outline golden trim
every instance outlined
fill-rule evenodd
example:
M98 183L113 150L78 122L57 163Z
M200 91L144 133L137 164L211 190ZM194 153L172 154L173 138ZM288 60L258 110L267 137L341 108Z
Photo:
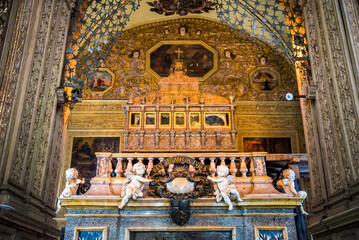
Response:
M266 208L277 209L282 208L291 209L301 205L302 198L296 197L258 197L252 196L242 198L244 201L235 206L236 209L261 209ZM117 209L121 199L116 196L100 197L102 196L93 196L90 198L79 195L71 198L65 198L61 199L61 204L69 209ZM130 202L126 205L125 209L168 209L170 202L168 199L158 198L145 198ZM229 207L226 204L222 202L217 203L214 198L195 199L191 204L193 209L225 209Z
M141 126L142 117L141 112L131 112L129 118L129 127L132 128L140 128ZM137 126L133 126L131 122L132 120L132 115L135 114L139 114L140 118L140 121L138 126L136 125Z
M102 240L107 240L107 227L106 226L102 227L75 227L74 233L75 232L74 236L74 240L78 240L79 238L78 236L79 230L94 231L103 230L102 233Z
M283 240L288 240L287 229L287 227L285 226L254 226L255 236L255 240L261 240L260 236L259 235L259 231L262 230L281 230L283 235Z
M296 216L296 214L294 213L240 213L236 214L194 214L190 216L193 217L199 217L203 218L210 217L249 217L266 216L283 217L287 217ZM169 215L167 214L135 214L131 215L111 214L65 214L65 217L77 217L81 218L90 217L111 217L132 218L160 218L169 217Z
M196 226L176 227L172 227L167 226L163 227L126 227L125 232L125 240L130 240L130 233L131 231L136 232L141 232L146 231L144 232L152 231L150 232L161 231L231 231L232 233L232 240L236 240L236 227L234 226L205 226L207 227L201 226Z
M213 53L213 68L201 78L200 77L196 78L200 81L203 81L210 77L211 75L217 71L218 67L218 52L208 44L201 40L169 40L167 41L161 41L156 44L148 50L146 52L146 71L151 75L158 80L162 78L162 77L153 70L151 69L150 64L150 58L151 54L163 45L200 45L202 46L212 53Z
M171 128L171 120L172 122L171 116L171 112L160 112L159 126L163 128ZM167 124L165 125L161 124L162 114L168 114L169 116L169 123L167 126Z
M92 90L87 86L88 82L88 78L86 78L86 80L85 84L87 88L88 91L93 95L103 95L109 91L114 87L115 81L115 75L109 68L105 67L100 67L102 68L98 68L93 72L98 71L104 71L108 72L111 76L112 77L111 82L111 84L106 90L102 91L94 91Z
M231 116L230 112L221 112L223 111L216 112L210 111L212 112L204 112L204 127L207 128L230 128L231 126ZM206 114L217 114L219 113L224 113L228 114L228 126L210 126L206 124Z
M186 113L184 112L175 112L174 115L174 127L177 128L186 128ZM181 125L176 124L176 118L177 114L183 114L184 118L184 123L185 124Z
M156 128L156 120L157 122L156 116L156 112L145 112L145 119L144 124L145 128ZM148 114L153 114L154 116L154 124L148 124L146 123L147 115Z

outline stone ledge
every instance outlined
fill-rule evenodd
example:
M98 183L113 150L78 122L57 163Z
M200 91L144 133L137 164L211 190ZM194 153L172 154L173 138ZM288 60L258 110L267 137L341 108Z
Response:
M257 197L253 195L242 198L244 201L234 205L234 209L275 209L286 208L292 209L301 205L302 198L296 197ZM61 199L61 205L69 209L117 209L121 201L121 198L117 196L108 196L104 197L96 196L83 196L79 195L68 198ZM126 210L139 209L155 210L158 209L168 209L171 200L162 198L145 198L136 200L137 201L130 200L124 209ZM192 201L191 205L193 209L228 209L228 206L223 202L216 203L215 198L200 198Z
M308 231L315 236L319 235L324 233L327 234L331 231L335 232L335 229L339 229L339 228L351 225L359 222L359 207L354 207L356 208L353 208L343 212L327 218L322 219L321 221L314 224L308 226Z

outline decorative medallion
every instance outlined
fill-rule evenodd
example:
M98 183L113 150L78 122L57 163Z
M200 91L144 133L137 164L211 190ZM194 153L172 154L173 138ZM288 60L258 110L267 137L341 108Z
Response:
M205 165L195 160L188 157L174 157L166 159L157 165L152 169L150 178L154 180L150 184L150 190L154 196L158 196L166 198L179 199L197 198L208 195L210 188L210 182L206 179L209 173Z
M279 73L272 69L273 68L263 67L259 67L250 73L250 83L252 87L253 88L257 91L261 93L272 93L279 89L281 85L280 77Z
M89 91L93 94L104 94L110 90L114 85L115 79L115 75L110 69L106 68L98 68L93 72L87 80L87 87Z

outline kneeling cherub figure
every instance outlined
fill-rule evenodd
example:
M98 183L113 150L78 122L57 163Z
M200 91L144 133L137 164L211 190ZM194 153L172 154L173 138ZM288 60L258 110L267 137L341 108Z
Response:
M235 178L232 175L228 176L229 172L228 166L224 165L219 165L217 168L217 173L218 177L214 178L212 177L208 177L208 180L209 179L215 183L214 185L216 198L216 201L219 202L223 199L227 204L229 206L229 210L233 210L233 205L229 197L230 197L231 194L234 195L238 202L243 201L240 197L240 196L234 184L229 183Z
M124 183L124 186L121 193L122 200L120 205L118 206L121 210L130 199L131 197L134 201L135 200L140 197L143 197L143 191L142 193L143 187L145 182L151 182L152 180L142 177L146 170L145 165L142 163L135 163L133 167L133 173L127 173L127 178Z
M304 198L302 201L302 206L301 204L300 210L303 215L310 215L304 210L303 203L303 202L307 196L307 193L304 191L299 191L297 192L295 188L295 181L294 183L295 177L295 173L293 170L289 169L285 169L283 172L283 179L278 181L277 184L276 184L279 189L284 189L282 190L286 193L293 194L293 196L298 197Z

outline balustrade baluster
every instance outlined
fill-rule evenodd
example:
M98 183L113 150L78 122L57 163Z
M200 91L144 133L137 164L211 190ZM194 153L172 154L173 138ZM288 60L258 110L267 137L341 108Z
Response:
M215 162L215 157L211 157L209 158L211 162L210 163L210 168L211 176L214 177L216 172L216 166L214 160Z
M107 178L108 176L110 179L111 175L112 171L113 173L112 162L112 157L109 157L108 160L107 174Z
M250 170L252 178L254 175L255 177L255 170L254 163L254 159L252 156L250 159Z
M204 163L205 159L206 158L201 157L199 159L202 164L206 164Z
M122 157L118 157L117 160L118 160L115 172L116 172L116 177L118 178L122 176L123 170L122 163L123 159Z
M241 163L240 172L242 173L242 177L246 177L247 175L248 170L246 164L246 157L240 157L241 161Z
M161 157L160 156L159 160L161 164L163 162L165 158Z
M226 157L220 157L221 162L220 165L224 165L225 166L226 165L225 162Z
M137 157L138 163L143 163L143 159L145 158L140 157L138 159Z
M150 176L151 171L153 167L153 162L154 158L153 157L149 157L148 160L149 160L148 164L147 171L148 176Z
M233 177L236 177L236 174L238 170L237 170L235 162L236 157L230 157L231 162L230 165L230 172Z
M132 166L132 164L133 158L127 158L128 162L127 166L126 173L132 173L133 164Z

